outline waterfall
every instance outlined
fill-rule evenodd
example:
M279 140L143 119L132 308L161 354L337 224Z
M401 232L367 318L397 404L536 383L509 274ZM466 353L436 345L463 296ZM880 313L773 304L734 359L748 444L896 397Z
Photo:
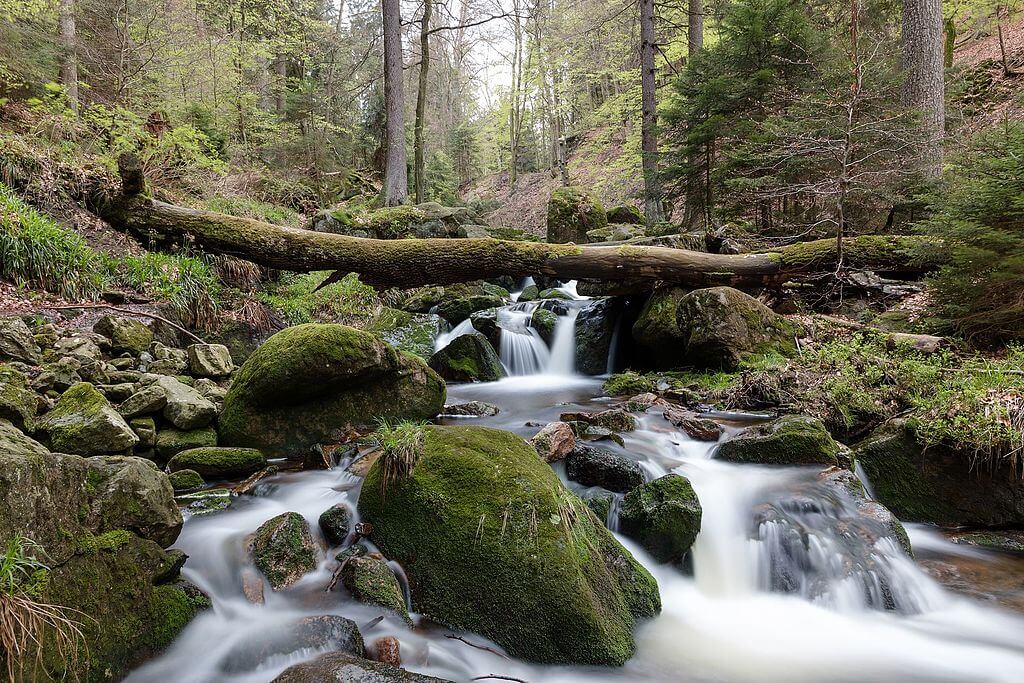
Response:
M534 302L526 302L499 309L497 317L497 324L500 329L499 355L507 373L514 376L541 374L548 365L551 354L537 330L530 326L531 317L538 304Z
M572 308L568 314L559 318L553 336L549 362L546 368L547 374L558 375L575 375L575 357L576 351L575 336L576 318L580 309Z
M434 353L444 348L456 338L460 336L472 333L475 329L472 324L471 320L467 318L463 321L447 332L442 332L435 340Z
M614 533L619 532L619 521L621 505L624 495L620 493L613 493L609 506L605 523L607 528Z

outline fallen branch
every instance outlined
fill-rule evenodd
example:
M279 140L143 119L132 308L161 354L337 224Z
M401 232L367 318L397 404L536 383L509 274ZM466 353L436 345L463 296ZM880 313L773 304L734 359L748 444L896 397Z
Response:
M164 323L182 333L197 343L205 344L205 341L185 328L161 316L155 314L123 308L108 304L94 303L85 304L52 306L44 306L44 310L63 310L86 309L106 309L129 315L147 317Z
M946 340L942 337L932 335L891 332L886 330L861 323L828 315L819 314L814 317L835 325L850 329L871 331L885 336L892 345L910 345L913 349L926 354L935 353L947 345Z
M520 683L529 683L522 679L514 677L502 675L492 674L487 675L479 676L470 679L473 680L483 680L492 679L512 681Z
M499 656L505 659L510 659L508 656L490 647L473 643L460 636L453 634L446 634L445 637L450 639L457 640L472 647L486 651Z

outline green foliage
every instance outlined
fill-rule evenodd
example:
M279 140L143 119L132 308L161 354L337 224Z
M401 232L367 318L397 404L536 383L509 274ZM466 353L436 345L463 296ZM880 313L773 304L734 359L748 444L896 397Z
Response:
M71 299L88 298L97 295L104 285L104 278L99 257L78 234L68 230L21 201L10 188L0 182L0 278L25 286L42 288Z
M278 225L293 227L298 227L302 219L293 209L245 197L233 197L215 196L205 201L203 209L229 215L254 219Z
M195 256L175 256L154 252L149 252L139 256L128 256L120 258L105 256L104 260L112 281L159 300L169 302L184 323L200 327L209 327L214 323L218 307L218 298L221 293L221 284L205 261Z
M0 594L9 596L21 594L38 597L38 585L41 578L49 568L37 558L43 554L43 549L36 543L30 539L19 534L15 534L8 541L0 558Z
M414 466L422 450L426 423L420 422L401 421L394 423L384 420L379 420L377 430L371 435L380 448L380 463L381 473L380 484L382 497L386 496L386 489L394 483L407 477Z
M427 162L425 168L426 200L449 206L456 204L458 200L459 177L454 166L451 158L443 152L436 152Z
M936 239L932 245L922 247L925 256L943 255L947 263L928 280L933 294L933 311L946 322L949 329L975 342L989 343L1024 339L1024 187L1024 125L1010 124L1005 127L980 136L961 156L954 160L941 185L928 199L932 215L918 226L919 231Z

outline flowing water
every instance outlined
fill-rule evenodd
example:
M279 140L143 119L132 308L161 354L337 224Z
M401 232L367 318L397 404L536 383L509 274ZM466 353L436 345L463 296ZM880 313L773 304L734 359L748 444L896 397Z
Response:
M495 647L481 638L422 622L413 630L392 616L373 624L380 611L349 600L342 591L326 592L337 548L325 553L318 570L284 593L266 592L266 605L253 605L242 595L242 575L252 571L245 549L246 538L264 521L287 510L302 513L317 534L317 517L338 501L355 510L361 481L342 469L285 473L261 484L253 496L239 497L228 511L187 520L176 546L191 556L183 573L213 599L213 609L195 619L163 656L136 670L129 680L134 683L230 681L264 683L292 664L317 656L317 650L251 656L253 643L271 641L299 617L322 614L341 614L362 625L367 643L387 634L399 638L404 667L459 682L493 674L536 683L635 682L801 683L848 682L1024 682L1024 618L946 591L927 575L888 538L874 535L852 499L834 487L824 487L813 468L763 468L713 460L714 444L692 441L652 410L621 447L606 441L603 445L638 461L649 480L673 471L689 477L703 505L702 528L692 552L692 573L656 563L627 538L619 539L657 578L663 603L662 615L637 627L637 655L621 669L538 666L508 659L445 636L458 635L473 643ZM513 376L494 383L454 385L449 388L449 404L481 399L501 407L499 415L471 421L529 435L564 411L606 408L599 380L572 375L574 309L560 319L550 352L525 360L527 354L504 353L506 336L534 338L528 332L502 327L502 358ZM944 542L920 528L910 529L914 542L933 550ZM725 439L738 430L727 421ZM512 306L509 319L527 310ZM607 520L613 529L618 519L613 511Z

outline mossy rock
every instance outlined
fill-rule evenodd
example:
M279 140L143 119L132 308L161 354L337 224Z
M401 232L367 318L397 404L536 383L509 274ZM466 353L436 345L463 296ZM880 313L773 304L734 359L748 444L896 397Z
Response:
M10 360L22 362L31 365L38 365L41 360L41 350L35 341L31 331L22 319L15 317L0 317L0 361Z
M605 449L581 443L577 443L566 459L566 471L569 479L585 486L599 486L610 491L625 493L641 485L644 480L642 470L637 462L627 457Z
M538 307L531 316L530 322L530 326L537 330L541 338L550 346L553 341L555 329L558 321L558 316L554 313L548 310Z
M374 335L345 326L329 324L308 324L285 329L272 336L238 369L225 399L219 425L222 444L250 447L286 454L300 454L315 444L338 443L354 428L373 428L379 420L422 420L434 418L443 409L446 392L444 381L416 355L398 352Z
M345 652L329 652L309 661L291 666L274 679L272 683L323 683L327 681L370 683L451 683L450 681L411 672L387 664L353 656Z
M678 326L676 313L679 302L690 290L678 287L668 286L658 288L649 296L632 328L632 336L637 346L634 358L637 366L656 369L666 369L686 364L685 356L687 339Z
M258 449L229 447L200 447L179 452L169 460L167 467L172 473L181 470L193 470L203 477L209 479L223 479L246 476L266 467L267 461L263 453Z
M0 419L8 420L19 429L26 431L32 431L38 404L38 397L29 386L25 375L9 365L0 365Z
M51 450L60 452L87 456L123 452L135 446L139 440L128 424L95 387L87 382L79 382L62 394L55 407L39 421L39 428L46 433Z
M478 294L464 297L447 299L438 306L437 313L451 325L454 326L469 318L475 312L488 309L501 307L505 303L502 297L491 294Z
M474 329L485 336L495 350L499 349L502 331L497 323L498 311L497 307L475 312L469 316Z
M432 355L429 362L430 367L446 380L458 382L481 381L495 381L505 376L499 357L485 336L477 332L456 337L446 346Z
M891 420L855 446L855 459L865 474L875 497L903 521L930 523L943 526L1012 527L1024 525L1024 481L1015 468L1003 463L992 469L976 466L973 453L952 449L943 445L924 446L910 422L903 420Z
M839 465L840 446L831 436L821 421L813 417L789 415L749 429L736 437L722 443L714 455L717 459L739 463L773 465L818 465L835 467Z
M617 205L607 210L607 218L610 223L638 225L643 225L645 221L643 213L639 208L633 205Z
M773 354L791 357L796 351L795 337L799 334L799 328L749 295L729 287L716 287L693 291L680 298L676 312L676 322L685 344L684 359L686 364L728 370L737 370L749 357Z
M517 301L520 302L530 302L538 299L540 290L537 285L533 284L527 286L521 291Z
M308 525L300 514L293 512L285 512L267 521L258 528L250 543L250 548L255 564L267 578L273 590L282 590L294 584L306 574L316 569L318 561L316 547Z
M567 490L555 474L520 437L508 432L479 427L426 427L422 451L408 476L383 487L381 460L372 466L364 482L359 503L360 516L373 525L371 539L386 556L401 563L408 576L415 610L443 625L482 634L498 643L514 656L547 663L622 665L634 652L633 628L637 620L654 616L661 608L655 580L617 542L581 500Z
M395 574L384 560L369 556L352 557L345 560L341 572L342 583L355 600L366 604L375 605L401 616L406 622L411 623L406 607L404 594Z
M539 298L543 300L553 299L566 300L573 300L573 298L570 294L559 288L555 287L550 287L539 292Z
M549 199L547 209L547 242L552 243L570 243L583 244L587 243L587 232L605 227L608 223L608 217L600 202L584 189L570 186L559 188L553 191Z
M343 503L337 503L323 512L318 519L318 525L325 538L330 545L339 546L343 544L351 530L352 514L348 506Z
M111 350L113 354L128 353L137 356L148 349L154 338L153 331L138 319L114 316L103 316L93 327L93 331L106 337L110 342Z
M690 483L686 478L676 474L669 474L637 487L625 496L620 509L619 522L622 533L634 539L659 562L680 562L692 546L700 530L702 508Z
M175 493L185 493L194 491L203 487L206 483L202 476L196 471L191 469L183 469L172 472L168 477Z
M216 430L211 427L202 429L186 431L170 428L165 428L157 431L155 449L159 462L166 462L180 452L191 449L216 446L218 442L218 436Z
M0 418L0 452L32 454L41 455L49 453L48 449L45 446L24 434L23 432L7 420Z
M576 370L585 374L594 375L605 373L608 368L609 355L617 321L622 312L622 303L620 299L609 298L596 300L580 310L577 316L575 329L576 353Z

